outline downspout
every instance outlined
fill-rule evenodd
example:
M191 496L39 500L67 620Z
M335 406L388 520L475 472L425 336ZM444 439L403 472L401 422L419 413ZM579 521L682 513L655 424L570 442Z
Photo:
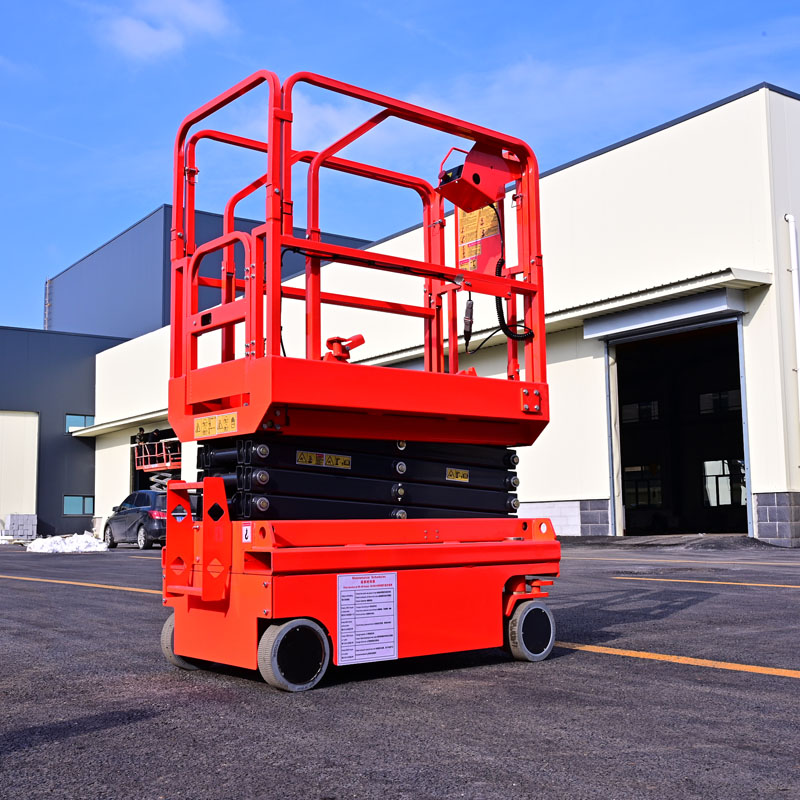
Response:
M800 416L800 269L798 269L798 246L796 221L794 215L788 213L783 216L789 226L790 236L790 270L792 274L793 305L794 315L795 357L795 373L797 393L798 411Z

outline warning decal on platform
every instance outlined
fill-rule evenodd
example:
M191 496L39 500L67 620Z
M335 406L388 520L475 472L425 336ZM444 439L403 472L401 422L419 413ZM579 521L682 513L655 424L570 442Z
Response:
M397 630L397 572L387 573L373 573L337 576L337 664L341 665L398 659Z
M194 434L196 438L201 438L213 436L220 434L227 434L236 433L238 429L238 416L237 412L196 418L194 421Z
M459 269L493 274L498 259L501 255L502 247L499 224L495 213L491 205L472 212L466 212L456 209L457 265Z
M307 466L315 466L351 470L352 460L351 456L307 451L296 451L296 464Z
M446 468L446 480L450 481L469 482L469 470L458 469L454 468Z

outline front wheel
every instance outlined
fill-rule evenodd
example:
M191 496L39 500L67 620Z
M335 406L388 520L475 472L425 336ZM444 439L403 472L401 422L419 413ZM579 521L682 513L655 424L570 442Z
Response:
M258 668L265 681L273 687L290 692L298 692L310 689L317 685L324 675L330 663L330 646L326 632L320 625L311 620L301 618L268 627L260 639L258 650Z
M152 543L145 530L144 526L140 526L137 533L137 545L140 550L151 549Z
M194 662L183 657L175 653L174 648L174 638L175 616L173 612L166 620L162 629L160 641L161 649L164 656L169 663L178 668L189 671L198 669L198 667Z
M540 601L524 601L517 606L508 621L508 646L515 659L526 661L541 661L548 657L553 647L555 639L555 624L553 616L546 604Z
M109 549L116 548L117 544L113 537L113 533L109 524L106 524L104 531L104 541Z

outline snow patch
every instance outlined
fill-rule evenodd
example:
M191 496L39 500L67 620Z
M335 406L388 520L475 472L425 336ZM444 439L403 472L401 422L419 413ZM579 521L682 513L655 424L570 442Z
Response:
M26 546L26 552L51 553L75 553L98 552L106 551L108 547L106 543L94 537L89 531L82 534L75 534L68 536L57 536L35 539Z

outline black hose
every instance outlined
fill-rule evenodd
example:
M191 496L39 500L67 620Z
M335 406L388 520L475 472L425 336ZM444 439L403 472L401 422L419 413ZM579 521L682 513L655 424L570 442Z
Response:
M509 339L516 341L525 341L534 337L534 332L521 323L513 323L515 327L524 328L522 334L512 330L507 323L503 307L503 300L499 297L495 297L496 308L496 312L499 328ZM495 275L502 278L502 273L505 262L505 249L503 227L497 206L493 203L491 206L497 218L499 232L501 245L501 256L496 263Z

